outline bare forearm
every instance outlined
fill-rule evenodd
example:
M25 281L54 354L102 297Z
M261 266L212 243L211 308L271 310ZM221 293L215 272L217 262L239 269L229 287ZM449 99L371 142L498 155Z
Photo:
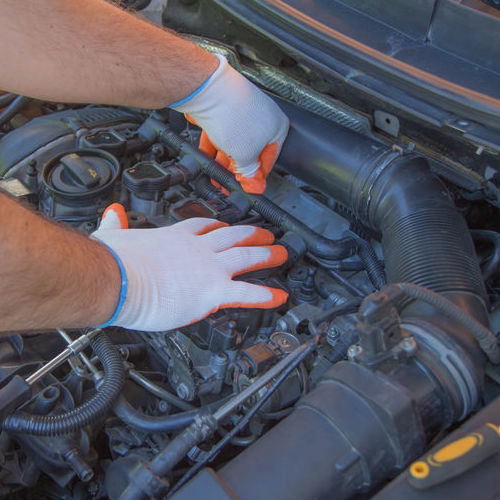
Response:
M80 327L101 324L108 320L116 307L120 286L119 269L110 253L101 245L85 236L43 219L4 195L0 193L0 255L1 259L0 274L0 331L39 329L62 327Z
M101 0L1 0L0 5L0 45L2 49L2 64L0 70L0 88L41 99L54 101L127 105L148 108L160 108L189 94L199 86L217 67L217 60L213 55L182 39L135 17Z

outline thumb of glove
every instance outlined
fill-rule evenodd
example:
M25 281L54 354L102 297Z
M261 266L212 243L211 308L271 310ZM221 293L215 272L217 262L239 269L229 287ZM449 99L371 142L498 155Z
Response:
M127 215L125 209L121 204L117 203L113 203L106 208L101 219L101 222L97 230L98 231L102 230L115 229L128 229L128 222Z

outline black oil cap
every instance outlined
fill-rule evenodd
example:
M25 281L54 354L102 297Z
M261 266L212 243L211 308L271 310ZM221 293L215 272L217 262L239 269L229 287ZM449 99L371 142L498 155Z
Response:
M105 185L111 178L113 173L112 168L106 160L99 157L88 155L83 156L77 153L72 153L62 157L59 162L53 169L50 176L49 181L56 190L68 193L73 193L86 192L91 189Z
M57 199L78 200L84 201L103 194L111 190L120 170L118 160L111 154L105 151L96 149L80 149L58 154L45 165L42 172L42 184L45 190Z

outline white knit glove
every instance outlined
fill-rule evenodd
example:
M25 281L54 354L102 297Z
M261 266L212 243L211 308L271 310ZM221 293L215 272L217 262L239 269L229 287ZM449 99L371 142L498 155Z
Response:
M266 186L266 178L273 166L288 132L289 120L273 100L230 66L223 56L217 55L220 62L218 68L204 84L187 97L170 105L170 107L185 114L188 119L203 129L199 148L211 156L216 155L216 159L229 170L234 173L245 191L253 193L262 193Z
M230 226L214 219L196 218L186 220L168 227L152 229L127 229L127 220L124 208L118 204L113 204L106 210L99 228L91 237L107 245L117 260L122 274L122 287L119 301L114 315L103 327L111 325L145 331L163 331L193 323L224 307L273 308L286 302L288 295L282 290L232 280L233 277L251 271L281 265L288 259L286 249L278 245L272 245L275 237L267 230L250 226Z

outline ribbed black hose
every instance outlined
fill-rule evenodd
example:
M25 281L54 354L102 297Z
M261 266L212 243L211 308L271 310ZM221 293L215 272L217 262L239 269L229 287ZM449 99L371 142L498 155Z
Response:
M104 377L95 394L86 402L68 413L56 415L34 415L19 413L8 416L3 423L3 430L11 432L22 433L41 436L55 436L73 433L99 419L111 408L121 392L125 379L125 372L122 357L109 338L102 332L92 338L91 343L92 349L102 364L104 371Z
M485 296L484 286L473 244L465 221L457 212L454 207L431 207L411 213L385 229L383 236L384 255L387 263L386 269L389 282L415 283L439 293L454 292L467 292L481 297Z
M214 187L207 176L200 176L196 182L195 187L197 194L203 198L203 199L208 200L219 198L221 194L221 191Z
M392 147L360 135L297 109L285 102L279 104L290 118L291 128L280 156L280 162L289 173L327 194L349 209L363 224L381 233L387 282L413 282L439 293L448 293L448 297L482 321L486 319L486 293L471 237L463 216L457 211L453 200L445 186L431 170L427 161L416 154L395 151Z
M26 106L31 100L30 98L23 96L17 96L7 107L0 115L0 126L1 126L8 122Z
M246 193L232 174L215 161L206 155L173 132L164 124L156 124L160 134L160 140L170 147L183 155L189 155L197 160L202 171L231 192L240 192L250 203L251 207L267 220L285 232L290 231L302 237L309 251L315 256L332 260L339 260L353 255L357 250L356 242L353 238L347 237L337 240L331 240L317 233L262 195Z
M367 274L374 287L379 290L385 286L387 282L383 265L377 256L371 244L365 240L358 240L358 254L364 265Z

